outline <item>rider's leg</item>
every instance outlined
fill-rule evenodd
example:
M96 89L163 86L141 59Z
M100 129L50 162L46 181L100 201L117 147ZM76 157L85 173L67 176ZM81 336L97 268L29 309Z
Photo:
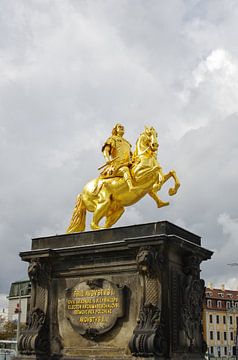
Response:
M122 172L124 179L126 182L129 188L129 191L135 190L136 188L133 184L132 179L129 168L125 166L124 166L120 168L121 173Z

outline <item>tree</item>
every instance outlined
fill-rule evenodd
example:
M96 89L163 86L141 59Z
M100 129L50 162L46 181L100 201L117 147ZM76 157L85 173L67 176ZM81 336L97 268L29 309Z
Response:
M15 339L16 337L16 332L17 326L16 322L8 321L3 325L1 332L0 330L0 339L3 340L8 340Z

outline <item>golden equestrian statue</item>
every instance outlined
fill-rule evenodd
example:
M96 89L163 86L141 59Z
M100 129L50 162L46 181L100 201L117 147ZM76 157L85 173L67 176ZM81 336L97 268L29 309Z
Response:
M112 131L112 135L107 140L103 146L102 151L107 162L98 170L102 170L98 178L94 179L85 185L82 192L78 195L70 224L66 233L81 232L85 230L86 215L86 211L93 212L93 216L90 227L94 230L105 228L109 228L118 221L125 210L124 208L135 203L148 194L155 200L157 207L169 206L169 202L165 202L160 199L157 193L168 179L172 177L174 180L174 187L170 188L168 192L170 196L175 195L180 185L179 181L174 170L169 171L167 174L164 174L157 159L157 154L159 145L156 130L152 127L145 127L144 131L139 137L136 143L136 148L133 155L131 151L131 144L123 137L124 133L124 127L120 124L116 124ZM100 226L99 223L105 217L104 226Z

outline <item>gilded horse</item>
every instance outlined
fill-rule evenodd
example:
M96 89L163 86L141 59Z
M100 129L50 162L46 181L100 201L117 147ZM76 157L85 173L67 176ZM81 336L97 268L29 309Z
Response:
M136 148L132 158L132 162L130 170L134 185L136 186L136 189L130 191L126 182L123 177L118 176L111 178L98 178L91 181L84 187L82 193L78 195L70 224L66 232L68 233L85 231L86 211L92 212L93 216L91 224L91 228L94 230L105 228L109 228L119 220L125 210L124 208L137 202L147 194L151 196L155 201L158 207L167 206L170 202L164 202L158 197L157 193L168 179L172 177L174 180L174 187L169 189L169 195L175 195L180 185L179 181L174 170L169 171L167 174L163 174L162 170L157 160L158 142L157 133L153 127L146 127L144 131L139 137L136 143ZM105 217L105 225L100 227L99 223Z

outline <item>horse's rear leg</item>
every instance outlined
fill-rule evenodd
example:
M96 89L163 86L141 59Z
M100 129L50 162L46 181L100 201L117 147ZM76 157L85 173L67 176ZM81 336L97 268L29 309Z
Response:
M109 228L118 221L120 217L121 217L125 210L123 207L121 207L116 210L110 211L109 212L107 215L105 223L105 228Z
M100 228L99 223L103 217L105 217L108 211L108 209L110 205L110 201L105 201L105 202L98 204L95 211L93 215L93 217L92 221L90 225L93 230L95 230L102 229L103 227L102 225Z
M104 227L100 227L99 224L100 220L107 215L109 208L111 204L110 192L108 190L106 185L105 183L101 190L96 204L96 208L93 214L93 218L91 223L90 225L93 230L97 230L102 228Z

